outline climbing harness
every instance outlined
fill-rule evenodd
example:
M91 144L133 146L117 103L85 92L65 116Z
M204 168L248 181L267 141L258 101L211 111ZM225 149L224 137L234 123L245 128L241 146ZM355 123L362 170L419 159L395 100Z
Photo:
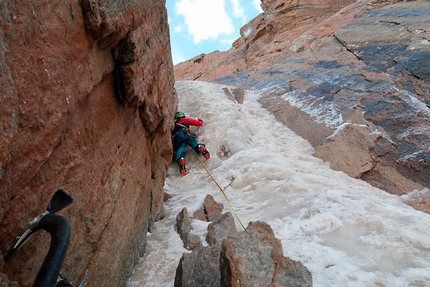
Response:
M234 209L225 192L224 192L227 187L231 185L234 179L233 177L231 181L224 189L223 189L214 178L205 165L194 149L192 150L210 177L214 182L217 186L223 195L233 213L237 219L244 230L246 230L246 228L240 219L238 215Z
M175 124L175 130L177 126L178 128L178 126L182 128L180 129L174 134L172 134L172 141L173 139L177 134L181 132L185 132L186 134L190 134L189 127L188 128L184 125L180 124Z

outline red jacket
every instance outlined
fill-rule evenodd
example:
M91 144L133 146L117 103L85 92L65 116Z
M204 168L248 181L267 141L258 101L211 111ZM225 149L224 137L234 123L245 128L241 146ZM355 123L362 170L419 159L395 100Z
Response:
M189 125L198 126L202 126L203 122L201 120L193 119L195 118L190 118L184 117L186 118L182 118L177 121L175 125L182 124L185 122Z

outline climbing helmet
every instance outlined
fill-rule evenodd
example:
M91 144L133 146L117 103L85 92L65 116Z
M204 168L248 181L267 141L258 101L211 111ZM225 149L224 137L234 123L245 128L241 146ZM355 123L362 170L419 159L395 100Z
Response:
M175 113L175 120L179 120L181 118L185 118L185 114L182 112L179 111Z

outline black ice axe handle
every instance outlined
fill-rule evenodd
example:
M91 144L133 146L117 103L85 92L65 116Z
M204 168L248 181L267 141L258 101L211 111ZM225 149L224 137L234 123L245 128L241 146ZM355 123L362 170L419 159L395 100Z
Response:
M26 243L33 234L40 229L44 229L40 224L43 218L49 214L54 214L59 211L63 209L72 203L75 199L68 193L62 189L58 189L53 196L47 208L43 213L36 217L28 223L28 228L16 237L15 241L4 258L6 262L14 253L17 250Z
M49 250L34 282L33 287L54 287L56 283L69 246L71 233L68 221L63 217L53 213L49 213L42 217L39 223L39 227L51 234L51 241Z

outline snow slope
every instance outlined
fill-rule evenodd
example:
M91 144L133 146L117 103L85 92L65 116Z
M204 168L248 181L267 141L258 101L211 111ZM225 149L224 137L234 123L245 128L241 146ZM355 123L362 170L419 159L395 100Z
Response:
M213 158L204 163L223 188L235 177L233 184L225 190L240 219L247 225L250 221L264 221L271 225L277 238L281 240L285 256L303 263L312 273L314 286L390 286L430 286L430 216L407 205L400 198L373 187L363 181L350 178L344 173L331 170L328 164L313 156L313 150L309 143L281 124L258 103L259 94L247 91L242 105L228 99L223 90L229 86L193 81L182 81L175 84L179 97L179 109L189 116L204 119L204 125L197 131L200 142L205 143ZM187 155L188 176L181 177L174 162L171 166L164 190L173 196L165 205L165 218L155 224L155 232L148 234L147 253L126 286L173 286L176 267L182 254L187 252L173 227L177 214L186 206L190 215L201 206L206 195L211 193L218 202L224 203L224 212L230 211L227 202L191 150ZM193 233L198 234L204 239L207 223L192 219ZM217 153L230 156L228 158L218 157ZM238 230L243 229L237 221Z

